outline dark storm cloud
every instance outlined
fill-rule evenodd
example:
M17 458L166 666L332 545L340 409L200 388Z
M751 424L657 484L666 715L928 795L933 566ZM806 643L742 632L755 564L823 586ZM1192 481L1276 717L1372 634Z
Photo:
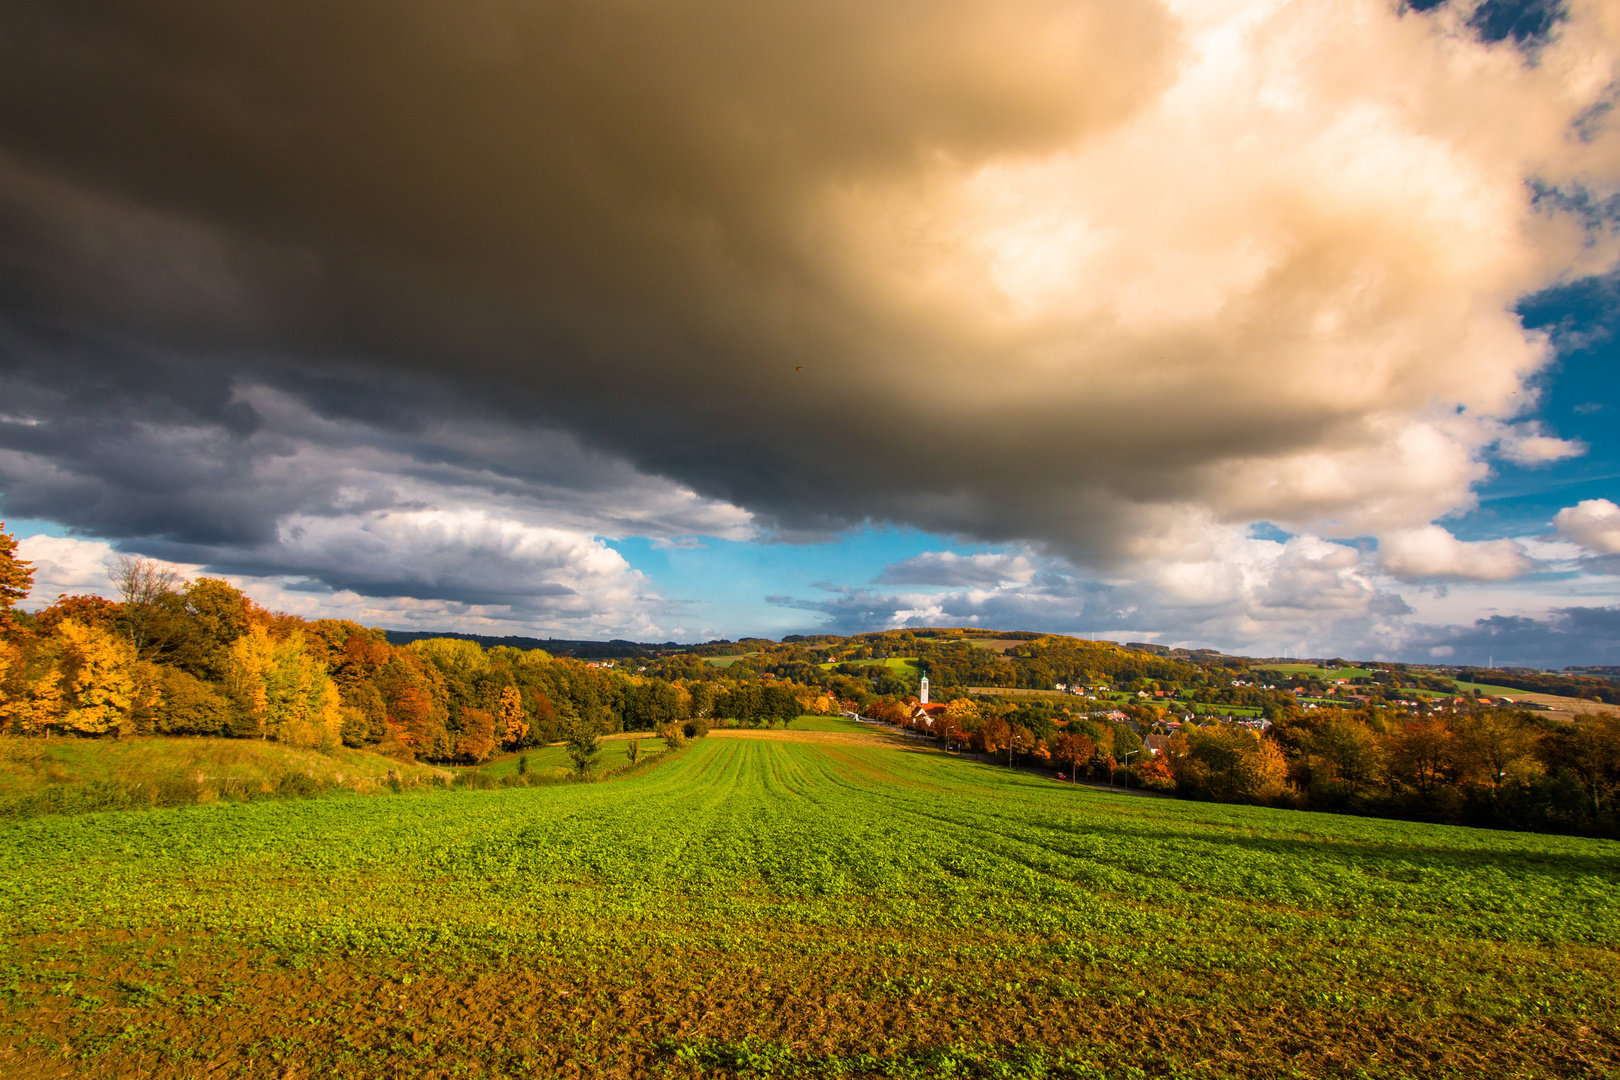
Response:
M1152 0L903 0L897 2L280 0L16 2L0 7L0 327L10 423L0 427L6 511L63 520L105 536L144 536L269 567L290 517L384 511L410 483L478 487L490 500L624 491L656 476L760 513L790 538L870 519L1045 546L1097 563L1206 551L1213 530L1256 517L1374 531L1418 527L1465 501L1540 355L1504 307L1578 258L1582 238L1528 228L1522 161L1572 168L1604 150L1605 128L1579 143L1546 118L1576 102L1549 38L1540 69L1453 63L1439 15L1401 19L1391 4L1300 3L1241 41L1245 66L1199 84L1224 14L1190 5L1181 20ZM523 465L569 431L607 478L552 481ZM338 430L265 416L254 387L286 394ZM1472 101L1493 93L1492 139L1479 138ZM1298 96L1288 115L1269 104L1273 76ZM1339 128L1350 114L1387 116L1375 132ZM500 437L453 439L445 429L483 426Z
M1556 668L1574 665L1620 665L1620 607L1572 607L1556 610L1543 619L1519 616L1494 616L1476 621L1472 626L1423 628L1410 639L1406 650L1413 659L1434 659L1449 663Z
M997 553L962 555L947 551L925 553L886 567L874 580L875 584L974 587L993 587L1008 581L1026 582L1034 575L1034 563L1025 556Z

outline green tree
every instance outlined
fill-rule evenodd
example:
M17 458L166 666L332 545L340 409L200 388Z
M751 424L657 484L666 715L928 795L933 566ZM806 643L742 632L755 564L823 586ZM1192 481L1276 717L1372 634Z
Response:
M155 729L159 733L173 735L228 735L233 729L232 703L212 685L179 668L166 666L161 669L161 682L164 705L157 715Z
M565 738L567 754L573 765L577 776L581 779L586 779L589 771L597 762L601 754L598 727L587 718L575 718L567 725Z

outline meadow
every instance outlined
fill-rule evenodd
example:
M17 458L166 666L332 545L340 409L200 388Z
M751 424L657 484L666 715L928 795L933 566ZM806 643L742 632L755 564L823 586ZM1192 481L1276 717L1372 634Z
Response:
M136 737L117 740L24 738L0 735L0 817L46 812L67 812L149 804L178 805L228 798L270 795L287 788L300 794L313 790L377 791L386 786L390 773L405 785L438 784L451 775L447 769L395 760L367 751L343 748L323 752L253 739Z
M900 671L921 671L921 666L918 657L891 657L880 659L859 659L844 661L822 663L816 666L824 670L830 670L845 663L857 666L881 666Z
M1313 664L1269 664L1254 670L1276 672L1283 676L1298 675L1312 676L1329 681L1371 676L1372 672L1368 668L1346 667L1331 669L1322 668Z
M456 772L478 771L498 779L518 776L525 761L531 777L537 780L560 780L573 775L573 766L565 745L556 744L505 754L477 766L455 767ZM596 773L622 769L629 765L628 750L630 738L614 738L600 741L600 756L591 770ZM649 733L636 738L643 759L662 753L668 748L662 739Z
M0 1071L8 1076L588 1076L1307 1077L1612 1075L1620 1066L1620 844L1107 794L921 750L786 741L713 737L611 782L243 803L36 818L8 824L0 842Z

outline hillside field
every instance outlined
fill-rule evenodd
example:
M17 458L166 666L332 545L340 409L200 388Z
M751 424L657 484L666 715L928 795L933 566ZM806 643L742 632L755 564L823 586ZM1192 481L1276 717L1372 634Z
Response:
M450 775L447 769L395 760L371 752L346 748L320 751L254 739L135 737L118 740L70 738L45 739L0 736L0 816L21 810L36 802L68 809L93 806L109 797L139 802L186 803L271 792L289 776L305 777L326 788L365 792L379 790L391 771L406 783L435 783Z
M573 774L573 766L565 745L557 744L505 754L477 766L456 767L455 772L480 771L496 778L515 777L519 774L521 759L527 759L531 775L537 779L560 780ZM600 757L592 769L593 774L628 766L627 749L630 738L618 737L600 740ZM643 733L635 737L644 758L662 753L667 747L662 739L650 734Z
M1620 844L1107 794L920 750L794 742L778 731L773 739L707 738L635 775L604 783L243 803L35 818L7 823L0 845L0 1075L191 1077L711 1076L1182 1077L1604 1076L1620 1069Z
M1295 675L1313 676L1328 681L1342 679L1347 680L1360 677L1367 677L1372 673L1369 669L1354 667L1328 669L1312 664L1268 664L1255 667L1255 671L1265 671L1276 672L1284 676Z

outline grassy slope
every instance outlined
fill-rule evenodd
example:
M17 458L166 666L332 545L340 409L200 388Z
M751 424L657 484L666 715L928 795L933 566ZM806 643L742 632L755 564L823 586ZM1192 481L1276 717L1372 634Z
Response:
M0 1072L34 1075L322 1075L495 1075L1422 1076L1595 1074L1620 1068L1615 986L1620 980L1620 844L1106 795L928 753L717 738L702 742L633 779L603 784L217 806L30 820L0 835Z
M1350 679L1369 676L1371 672L1367 669L1355 668L1324 669L1311 664L1276 664L1256 668L1257 671L1272 671L1287 675L1303 674L1316 676L1330 682L1339 679Z
M206 782L267 783L289 773L303 773L323 782L352 784L385 777L391 769L406 777L436 775L440 770L398 762L372 753L345 748L324 752L257 740L143 737L119 740L62 738L43 740L0 736L0 798L36 793L54 784L81 785L96 781L112 782L132 788L179 778L206 777Z
M477 767L495 778L518 775L520 758L527 757L531 774L541 778L560 778L570 775L573 770L565 746L558 744L500 756ZM604 771L627 765L628 740L616 739L600 742L601 755L594 771ZM643 758L662 753L666 748L664 741L652 734L637 738Z
M827 671L844 663L860 666L883 666L896 670L920 670L920 664L917 658L913 657L907 658L892 657L884 659L863 659L823 663L817 666Z
M729 656L704 658L707 664L718 667L728 667L743 659L760 655L759 649L746 653Z

